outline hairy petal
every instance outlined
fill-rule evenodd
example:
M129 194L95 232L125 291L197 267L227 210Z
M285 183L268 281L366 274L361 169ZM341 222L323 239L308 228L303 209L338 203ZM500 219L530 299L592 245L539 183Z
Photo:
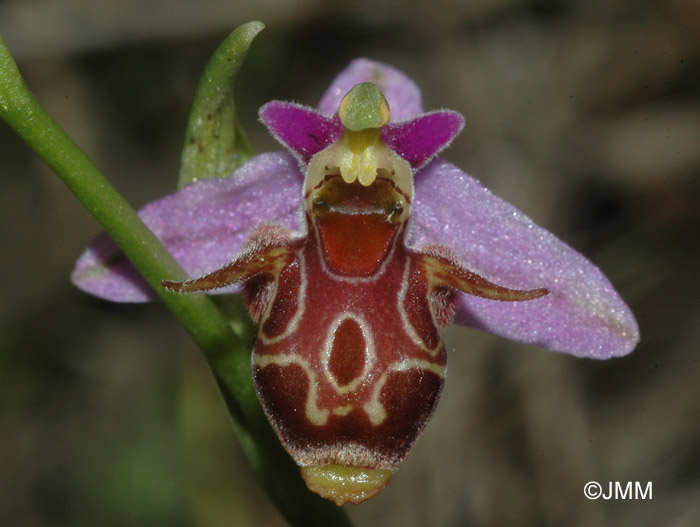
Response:
M276 139L298 157L303 163L307 163L313 155L336 142L343 135L343 126L338 117L329 118L308 107L292 103L278 101L274 101L264 105L259 112L260 119Z
M518 209L494 195L474 179L444 160L436 159L417 175L412 221L408 244L413 247L437 243L446 245L471 270L500 285L518 289L549 288L550 294L539 299L520 302L501 302L460 294L457 303L456 323L487 331L504 337L579 356L603 359L630 353L639 339L639 330L633 315L601 271L583 256L551 233L540 227Z
M418 169L428 163L432 158L449 145L452 140L459 134L464 125L464 119L458 112L443 110L427 113L408 121L394 122L390 123L382 129L382 138L388 146L411 164L414 169Z
M294 158L285 151L256 156L227 178L203 180L149 204L139 211L139 216L164 244L190 276L198 276L224 265L240 252L251 234L262 224L273 223L294 231L301 230L302 175ZM80 257L72 274L73 281L78 287L91 294L108 300L122 302L141 302L155 299L155 294L108 236L101 234Z
M416 84L402 72L384 64L364 58L360 58L353 61L336 77L321 99L318 108L324 114L332 115L336 113L340 102L343 97L354 85L364 82L371 82L379 86L388 102L392 121L408 119L423 112L421 93Z

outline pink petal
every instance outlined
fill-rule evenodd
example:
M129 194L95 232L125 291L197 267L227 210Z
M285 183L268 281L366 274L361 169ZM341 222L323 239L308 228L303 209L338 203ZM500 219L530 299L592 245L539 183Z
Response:
M415 168L422 167L443 149L447 147L450 143L460 132L464 125L464 118L457 112L443 110L424 114L416 118L407 121L395 122L390 123L382 129L382 138L388 146L406 160Z
M444 160L436 159L417 176L409 244L414 247L434 243L447 245L475 272L500 285L519 289L550 288L550 294L540 299L523 302L497 302L459 294L456 322L515 340L578 356L602 359L629 353L639 340L639 329L632 313L600 270L587 259L549 232L533 223L527 216L483 187L474 179Z
M364 82L373 82L379 86L388 102L392 121L408 119L423 112L420 90L414 82L403 73L387 65L367 59L361 58L353 61L336 77L321 99L318 108L324 114L333 115L337 112L339 104L343 96L356 84Z
M264 105L259 112L260 119L278 141L284 146L298 156L303 163L307 163L312 156L337 141L343 135L343 126L338 117L332 118L327 117L312 109L301 105L278 101L274 101Z
M201 180L177 192L146 205L138 214L142 219L161 240L175 258L191 276L198 276L224 265L240 252L249 235L263 223L273 223L296 231L300 229L303 177L294 158L285 151L257 155L228 178ZM103 233L79 258L72 276L74 283L86 292L109 300L123 302L141 302L155 299L155 294L110 238Z

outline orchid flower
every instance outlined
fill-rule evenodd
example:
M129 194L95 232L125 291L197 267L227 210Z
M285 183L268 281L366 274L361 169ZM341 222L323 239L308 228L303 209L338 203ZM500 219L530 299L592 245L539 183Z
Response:
M407 456L434 410L443 386L446 356L439 330L452 322L551 350L589 358L605 359L630 353L640 338L635 318L598 267L451 163L436 156L461 131L465 120L456 112L444 110L424 113L419 88L403 73L374 61L358 58L335 79L316 108L276 101L261 107L260 119L286 150L256 155L227 178L202 180L146 206L138 214L193 279L183 282L164 281L166 287L179 292L244 293L259 330L252 359L256 388L266 414L286 449L298 463L309 488L341 505L349 501L357 503L376 494ZM113 302L141 302L155 299L155 294L107 235L102 235L80 256L73 274L74 283L86 292Z

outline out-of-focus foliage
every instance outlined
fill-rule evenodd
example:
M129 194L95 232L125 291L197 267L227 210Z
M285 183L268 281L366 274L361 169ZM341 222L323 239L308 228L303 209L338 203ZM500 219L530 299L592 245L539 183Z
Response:
M360 525L498 525L506 523L553 525L697 525L700 521L700 320L699 297L700 233L700 4L695 0L637 1L354 2L351 6L319 1L224 2L219 0L162 2L50 0L24 2L7 0L0 5L0 30L38 99L135 206L174 190L190 102L205 62L226 33L243 21L258 17L267 22L238 78L237 106L250 139L260 152L276 147L255 119L258 106L275 97L315 105L328 82L352 58L365 55L394 65L412 76L423 89L426 108L447 107L463 112L468 125L445 155L590 257L607 273L638 316L643 342L631 356L608 362L581 361L464 330L449 331L449 378L438 410L411 457L379 497L350 511ZM253 482L203 359L162 305L118 306L91 299L71 287L67 278L77 255L99 229L65 188L5 126L0 126L0 461L0 525L149 525L178 526L282 525L282 521ZM582 491L589 481L653 481L653 501L588 501Z

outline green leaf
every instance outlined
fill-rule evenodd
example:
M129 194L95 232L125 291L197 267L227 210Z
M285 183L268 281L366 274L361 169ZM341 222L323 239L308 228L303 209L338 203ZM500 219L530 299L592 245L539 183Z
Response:
M177 188L181 188L192 182L206 178L227 177L238 167L254 155L254 151L238 121L234 103L233 83L254 38L265 26L260 22L251 22L241 25L231 33L218 48L208 63L196 91L187 127Z

